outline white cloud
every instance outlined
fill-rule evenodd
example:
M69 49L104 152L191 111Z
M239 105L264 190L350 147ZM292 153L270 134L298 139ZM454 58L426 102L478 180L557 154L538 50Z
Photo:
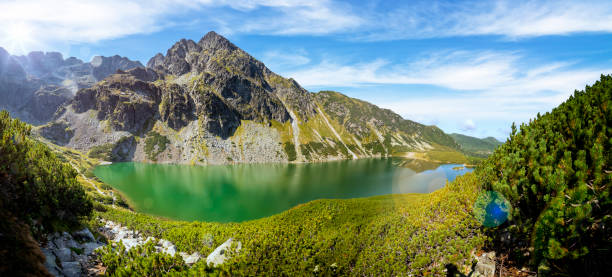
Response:
M370 40L380 40L416 38L481 35L499 35L512 38L530 37L548 35L563 35L581 32L612 32L612 3L604 1L573 1L569 0L559 1L520 1L503 0L497 1L432 2L428 1L413 3L385 12L376 12L370 15L370 21L377 26L370 32L359 38Z
M155 32L171 26L193 23L194 17L182 18L182 14L197 13L200 21L210 23L212 28L218 28L226 33L241 32L275 34L313 34L318 35L332 33L361 25L360 19L350 13L350 7L337 4L327 0L274 0L270 1L256 0L231 1L221 0L75 0L47 1L43 0L0 1L0 27L0 45L13 53L21 54L33 50L44 50L50 45L56 43L89 43L136 34L143 34Z
M483 35L498 35L515 38L549 35L564 35L579 32L612 32L612 3L604 1L496 1L492 2L472 1L457 3L452 2L411 1L397 4L393 9L386 9L374 2L355 4L329 0L121 0L22 0L0 2L0 45L12 52L22 52L39 49L54 43L89 43L131 35L152 33L173 26L181 26L199 22L226 34L237 33L284 35L318 35L339 34L348 39L385 40L437 37Z
M463 122L461 129L465 131L469 131L471 132L476 130L476 125L472 119L468 119Z
M612 68L577 68L576 63L562 62L545 63L535 66L518 52L467 51L443 52L431 53L421 59L402 64L393 64L388 61L378 60L354 64L323 61L319 64L284 74L295 79L302 85L313 88L326 87L340 87L345 92L350 93L352 87L376 86L371 93L383 93L380 88L390 84L403 85L429 85L443 88L451 92L433 96L406 87L406 95L397 99L373 101L377 105L390 109L409 119L427 123L432 121L432 116L443 125L452 122L461 122L455 130L472 131L476 128L475 122L488 121L507 122L524 122L533 117L539 112L547 112L568 98L575 89L581 89L599 79L600 74L612 74Z
M274 71L280 68L289 67L302 66L306 64L310 63L311 59L307 55L306 51L302 50L297 51L283 52L275 50L273 51L269 51L264 53L261 60L265 62L266 66L270 68Z

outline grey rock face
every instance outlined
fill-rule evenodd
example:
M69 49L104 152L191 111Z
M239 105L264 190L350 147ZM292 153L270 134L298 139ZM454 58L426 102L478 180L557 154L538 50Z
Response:
M159 108L160 115L162 120L167 123L170 128L177 130L187 125L191 121L195 119L194 110L194 103L192 98L190 98L188 93L185 93L182 87L176 84L170 85L162 96Z
M98 84L91 88L80 90L71 102L72 106L77 113L81 113L93 109L97 111L97 118L100 120L108 120L112 127L116 130L123 130L135 133L144 128L147 120L157 113L157 101L159 103L160 89L151 83L139 80L128 74L117 74L110 77L104 82Z
M423 151L432 148L433 143L453 147L454 140L434 126L426 126L403 118L389 110L333 92L309 93L294 80L284 78L270 71L265 65L218 34L210 32L197 42L184 39L177 42L163 55L158 53L147 63L148 67L119 71L93 86L79 90L73 100L62 106L55 114L55 122L43 128L56 130L47 132L54 140L79 150L87 151L93 147L112 143L114 155L120 154L122 160L211 164L245 162L318 161L389 155L393 152ZM155 137L163 145L148 146L145 139L134 142L119 141L126 137ZM61 131L59 127L61 122L69 123ZM105 64L104 60L100 59L95 64ZM121 62L105 62L112 65Z
M32 52L25 56L12 56L0 47L0 109L6 109L14 116L34 125L43 124L51 120L53 115L61 105L70 100L79 89L89 87L118 70L125 70L144 66L139 62L130 60L126 58L117 56L109 57L95 57L89 64L72 57L64 60L61 54L56 52Z
M133 68L144 67L140 62L136 61L132 61L125 57L121 57L117 55L111 57L95 56L90 63L92 66L92 74L97 80L101 80L112 74L116 73L119 70L128 70Z

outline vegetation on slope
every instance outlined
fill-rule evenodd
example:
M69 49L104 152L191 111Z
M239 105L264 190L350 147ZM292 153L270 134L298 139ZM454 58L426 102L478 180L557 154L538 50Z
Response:
M484 244L485 237L479 231L479 224L472 215L471 210L478 191L474 176L468 175L459 178L444 188L431 194L390 195L358 199L333 200L327 199L313 201L271 217L240 223L187 222L167 220L110 207L98 215L149 235L169 240L175 243L179 251L191 252L196 251L206 255L230 237L242 242L243 248L234 258L216 270L237 275L267 275L272 276L299 275L317 273L323 275L442 275L445 263L453 263L462 266L471 264L471 252ZM179 263L164 254L153 254L144 247L120 258L114 258L110 248L105 249L103 262L110 268L109 274L119 274L126 269L132 270L129 274L141 274L161 263L171 272L178 272L199 275L211 270L201 262L190 268Z
M492 234L497 240L497 246L504 248L518 260L538 266L541 273L545 273L549 270L565 275L602 274L610 271L609 263L612 252L612 202L611 193L612 169L612 76L602 76L600 81L582 91L577 91L565 102L550 112L520 126L519 130L513 125L509 140L494 152L476 173L484 188L502 193L512 206L509 216L509 222L495 230Z
M36 243L30 234L40 240L45 234L71 227L77 226L82 218L89 215L92 210L92 204L75 178L77 174L73 168L56 157L47 146L30 138L31 126L16 119L11 119L7 111L0 111L0 212L1 222L0 251L2 262L6 262L7 268L1 266L0 270L30 270L23 265L31 265L31 274L40 274L45 271L35 265L44 261ZM20 252L22 256L13 256Z
M168 138L154 131L150 131L145 140L145 145L144 150L146 154L148 159L153 161L157 160L157 156L165 150L169 142Z
M503 143L492 137L483 138L483 139L478 138L455 133L449 135L460 145L462 151L471 156L486 157L493 153L496 148Z
M401 132L402 139L406 141L410 141L409 136L413 134L418 134L428 141L459 150L459 146L451 137L435 126L426 126L416 122L404 119L399 115L390 110L380 108L370 103L357 99L349 97L337 92L331 91L321 91L314 94L315 98L332 118L341 124L350 132L354 134L360 139L367 138L370 134L372 125L377 128L383 126L393 132Z

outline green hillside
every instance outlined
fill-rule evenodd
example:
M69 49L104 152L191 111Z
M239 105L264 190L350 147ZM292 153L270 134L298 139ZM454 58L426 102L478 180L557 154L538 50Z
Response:
M16 119L11 119L7 111L0 111L0 246L0 258L3 262L0 266L0 275L7 276L2 273L44 275L47 271L41 266L44 262L44 257L38 248L38 244L32 239L43 240L48 233L67 230L80 224L79 221L90 214L92 210L92 203L86 195L83 188L76 179L76 171L68 164L63 162L46 146L30 137L31 126Z
M565 102L550 112L536 117L527 124L523 124L517 129L513 124L510 138L491 155L476 173L484 188L502 193L512 206L509 216L509 222L492 232L496 246L511 254L513 258L521 262L538 266L541 273L552 272L569 276L610 272L609 264L612 253L612 200L610 196L612 176L612 92L612 76L602 76L600 81L582 91L577 91Z
M482 138L482 139L465 135L454 133L450 134L450 135L460 147L463 152L467 153L472 156L485 157L493 153L496 147L497 147L503 143L492 137Z
M86 167L92 165L81 154L57 147L59 158L45 145L29 137L30 127L9 117L7 112L0 113L1 153L0 173L3 177L0 202L2 221L2 258L9 264L30 264L25 269L35 273L43 258L29 232L39 239L47 233L75 226L92 212L91 197L95 202L96 212L88 224L99 225L98 217L111 220L148 235L173 241L179 251L207 253L230 237L242 242L243 249L220 268L211 268L202 261L189 268L180 258L154 252L152 246L134 248L128 253L123 253L120 246L109 245L99 252L108 275L146 275L152 272L200 275L207 273L230 275L290 275L309 274L332 275L442 275L446 264L455 264L466 274L475 251L493 249L501 256L507 254L515 266L531 268L543 275L579 276L608 274L612 245L611 156L612 136L612 76L602 76L600 81L582 91L577 91L565 103L519 127L514 126L507 142L500 146L473 173L458 178L441 189L429 194L407 194L343 200L325 199L310 202L271 217L239 223L221 223L173 221L132 212L102 196L87 196L84 190L111 190L108 186L76 176L76 172L64 160ZM507 199L509 206L506 222L497 227L481 220L481 201L494 193L485 191L495 191ZM484 213L484 219L505 214L505 206L495 214ZM209 245L202 242L206 239L213 240ZM389 129L402 127L389 124Z

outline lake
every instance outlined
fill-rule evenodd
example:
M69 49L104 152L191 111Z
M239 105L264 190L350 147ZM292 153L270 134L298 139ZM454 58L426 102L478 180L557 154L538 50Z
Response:
M428 193L443 187L447 180L452 181L457 177L473 170L456 164L434 164L422 161L393 158L372 158L366 159L303 164L248 164L199 166L143 163L130 162L99 166L95 168L94 174L103 181L121 192L127 199L131 207L140 212L174 219L194 221L236 222L260 218L279 213L302 203L321 198L353 198L398 193Z

